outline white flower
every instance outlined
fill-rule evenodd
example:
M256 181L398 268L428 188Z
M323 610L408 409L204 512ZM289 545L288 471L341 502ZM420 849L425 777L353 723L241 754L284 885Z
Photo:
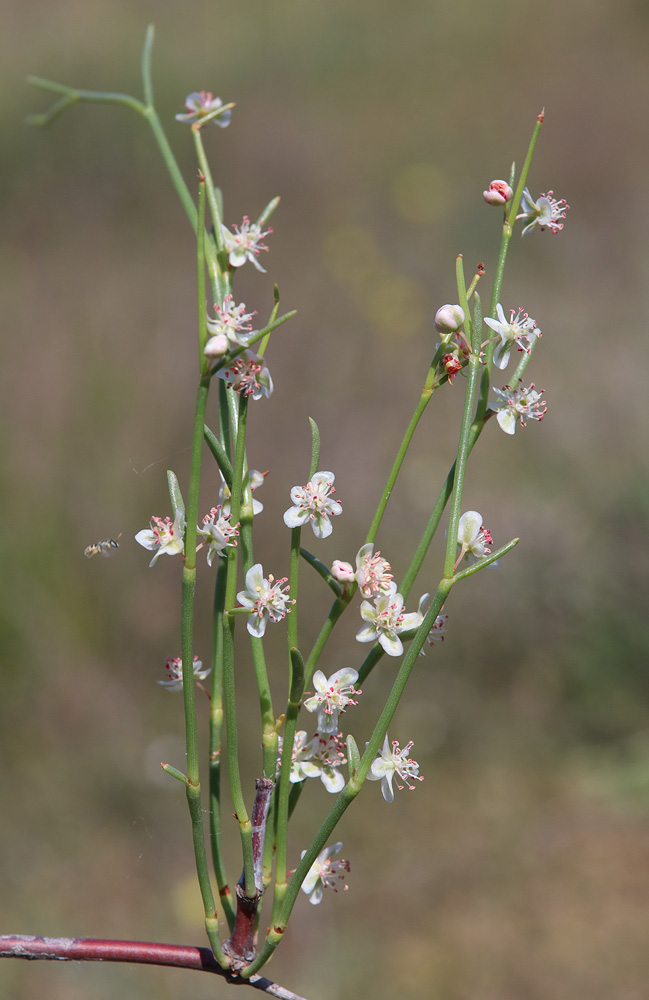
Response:
M242 606L250 609L247 625L248 632L255 637L263 637L268 620L277 622L284 618L290 610L286 605L294 603L287 595L289 588L286 584L287 577L275 581L271 574L266 580L263 576L262 564L257 563L246 572L246 590L237 593L237 599Z
M366 597L371 597L381 593L389 593L393 577L390 571L391 567L388 561L381 557L379 551L373 554L373 543L366 543L359 550L356 557L356 579L362 594Z
M257 470L250 470L246 478L244 478L244 486L249 485L252 494L259 486L263 485L267 473L262 473ZM222 502L223 512L224 516L230 514L230 503L231 493L230 489L221 475L222 482L219 491L219 497ZM259 513L263 510L263 504L253 497L252 502L253 516Z
M322 850L309 870L301 888L309 897L310 904L318 905L322 898L324 888L330 888L337 892L341 887L346 891L348 887L345 883L345 874L350 872L350 864L348 860L330 861L331 856L340 852L342 848L342 841ZM303 851L301 857L307 852Z
M330 535L333 529L329 517L342 514L342 505L338 502L331 499L329 495L335 492L333 484L335 476L332 472L323 471L315 473L310 481L303 487L292 487L290 495L294 505L284 513L284 523L291 528L301 527L310 522L315 536L319 538L324 538Z
M336 733L322 734L317 731L309 741L306 731L298 731L295 735L291 762L290 783L297 783L309 778L320 778L327 791L333 794L341 791L345 784L344 777L339 768L347 762L343 751L344 746L339 738L341 734ZM280 737L280 757L283 750L283 742Z
M215 303L216 319L207 318L207 329L210 337L203 352L208 356L221 356L227 348L245 347L255 332L250 321L256 313L247 314L243 303L236 305L231 294L225 296L221 306ZM223 340L225 336L227 347L223 349Z
M538 225L541 231L548 227L555 234L563 229L563 220L566 216L566 212L570 207L564 199L554 199L552 190L542 195L534 202L529 191L526 187L523 193L524 211L515 218L525 220L525 225L522 231L523 236Z
M374 606L368 601L363 601L360 608L361 615L366 623L355 636L359 642L368 642L377 640L388 655L399 656L403 651L403 645L398 634L419 626L422 621L422 612L403 613L404 598L397 592L395 582L390 582L388 593L380 593L374 599Z
M520 351L529 351L529 346L536 338L541 336L541 332L537 327L535 321L520 309L516 315L514 310L510 310L510 321L506 320L502 305L498 302L497 307L498 321L487 317L484 321L500 338L500 342L496 346L494 352L494 362L499 369L504 369L509 361L512 345L516 343Z
M197 529L198 535L204 536L208 545L207 562L211 567L215 554L224 555L226 548L236 546L239 531L229 523L230 519L230 513L224 514L221 505L212 508L208 515L203 518L203 527Z
M261 250L267 251L268 247L262 243L262 239L272 232L272 228L262 232L261 226L256 223L251 223L248 216L244 216L241 226L233 226L235 233L231 232L222 224L222 234L224 243L229 256L229 262L231 266L236 268L242 266L246 261L250 261L257 270L265 273L265 269L260 264L257 258Z
M174 115L176 120L187 123L195 123L199 122L203 124L211 120L220 127L226 127L231 121L231 108L219 114L219 110L223 105L222 99L215 97L209 92L192 92L186 99L185 103L188 113Z
M171 691L181 690L183 688L182 657L168 658L166 665L167 679L156 682ZM205 679L211 671L211 666L204 668L201 660L197 656L193 656L193 670L194 678L199 679Z
M465 556L469 561L475 563L487 555L492 551L486 546L494 543L489 530L482 525L482 516L476 511L468 511L461 515L458 528L458 536L457 543L460 550L456 563L456 567Z
M394 798L392 783L395 776L403 782L403 785L396 781L397 789L402 790L405 784L411 791L415 787L408 779L421 781L424 777L419 775L419 764L406 756L414 745L411 740L401 750L397 741L390 743L386 732L383 747L371 765L371 769L367 776L368 780L380 780L382 793L386 802L391 803Z
M273 382L269 371L262 358L249 350L245 350L242 355L235 358L228 366L216 372L216 377L224 379L228 387L245 396L252 396L253 400L257 400L264 396L269 397L273 390Z
M303 702L304 708L310 712L318 711L317 726L319 733L338 733L338 715L346 710L347 705L356 705L357 701L351 696L361 694L360 690L354 688L354 684L358 679L358 672L351 668L342 668L327 678L321 670L316 670L313 676L313 683L316 693Z
M149 565L152 567L161 554L175 555L183 552L184 544L185 519L181 511L177 511L173 524L169 516L163 519L155 516L151 518L150 529L143 529L135 535L135 540L144 547L150 550L155 550L155 554Z
M520 421L521 426L525 428L527 420L542 420L547 410L547 404L542 398L542 392L535 391L534 382L527 389L518 387L513 389L508 385L501 390L493 389L501 399L492 404L492 409L497 410L497 420L499 425L504 432L511 435L515 433L517 421ZM523 381L518 379L521 386Z

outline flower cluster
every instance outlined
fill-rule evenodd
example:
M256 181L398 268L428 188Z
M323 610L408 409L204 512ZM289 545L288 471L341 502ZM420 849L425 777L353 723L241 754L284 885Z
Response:
M403 613L404 599L397 591L397 585L391 581L387 590L376 595L373 604L366 600L362 602L360 609L361 616L366 623L357 633L356 638L359 642L369 642L378 641L386 653L391 656L400 656L403 651L403 644L398 634L418 627L423 619L421 607L428 594L420 601L420 608L417 612Z
M236 306L232 294L227 294L221 305L215 304L216 319L207 318L207 329L210 336L204 349L204 354L209 357L219 358L229 350L233 350L246 345L255 333L250 321L256 313L245 313L246 306L243 302Z
M281 620L292 610L287 606L296 602L288 597L287 577L276 580L270 575L264 579L262 565L258 562L247 571L245 581L247 588L236 595L239 604L250 611L247 623L248 632L253 636L259 638L263 636L269 619L276 623Z
M542 420L547 410L547 405L540 392L536 391L533 383L527 388L521 388L523 381L519 379L520 387L514 388L508 385L501 390L493 389L500 399L492 404L492 409L497 411L497 420L499 425L504 432L511 435L515 433L517 423L520 422L521 426L525 428L527 420Z
M233 233L222 224L222 237L228 256L230 266L236 268L240 267L248 261L258 270L265 274L265 270L258 261L260 251L268 251L268 247L261 241L272 232L272 227L264 231L258 223L251 223L248 216L244 216L241 226L233 225Z
M378 550L375 554L373 543L366 543L360 549L356 557L356 572L355 577L362 595L369 598L382 594L388 594L392 585L393 576L390 563L386 559L382 558Z
M269 371L262 358L249 350L245 350L242 355L237 357L226 367L216 373L217 377L224 380L229 388L244 396L252 396L253 400L257 400L264 396L268 398L273 390L273 382Z
M347 706L358 704L352 695L361 695L361 690L353 687L358 678L358 672L350 668L342 668L327 678L321 670L316 670L313 676L313 685L315 689L315 694L304 701L304 706L308 712L317 711L317 723L318 731L322 733L334 733L338 731L338 719L339 713L344 713Z
M303 527L306 523L310 524L316 537L323 538L330 536L333 528L329 518L342 513L342 505L330 497L335 491L334 484L335 476L329 471L316 472L308 483L303 487L296 486L291 489L290 495L294 505L284 513L284 523L291 528Z
M308 778L320 778L327 791L331 793L338 793L344 786L345 780L340 768L346 761L341 733L332 733L324 734L317 731L310 740L305 730L296 731L292 753L290 779L291 783L298 783ZM280 761L283 751L283 742L280 737L279 757Z
M166 667L167 679L156 682L170 691L175 691L182 690L183 686L182 658L177 657L175 658L169 658L166 663ZM204 668L201 660L195 655L193 658L193 674L195 679L204 679L210 674L212 667L210 666Z
M188 113L175 114L176 121L192 124L194 128L200 128L205 124L210 121L223 128L230 124L231 116L231 108L223 109L223 101L218 97L214 98L210 92L203 91L190 93L184 102Z
M541 334L534 320L519 308L518 313L510 309L510 320L507 322L501 303L496 306L498 321L487 317L484 321L500 338L494 350L494 362L499 369L504 369L509 362L512 346L515 342L520 350L529 352L530 346Z
M542 195L535 201L533 200L527 187L523 191L524 211L516 217L523 220L525 224L522 233L523 237L537 225L542 232L546 227L556 234L563 229L563 221L566 217L566 212L570 207L564 199L555 199L551 190Z
M203 527L197 530L198 535L203 536L208 547L207 554L207 564L211 566L215 555L225 555L226 548L236 546L239 533L238 527L230 524L231 513L223 513L223 509L221 505L213 507L203 519Z
M345 881L345 874L350 872L350 862L342 859L337 861L331 861L332 855L338 854L342 848L342 842L337 842L322 851L315 860L303 882L301 888L309 897L309 903L316 905L321 902L324 888L329 888L336 892L341 888L346 891L348 887ZM307 851L303 851L301 857L305 855Z
M492 551L487 546L494 542L489 531L482 523L482 516L476 511L467 511L461 515L458 527L458 537L457 542L459 553L455 566L459 565L460 561L464 558L473 563L485 558Z
M149 566L153 566L159 556L163 554L172 555L182 553L184 548L185 517L180 509L176 514L173 523L170 517L162 518L153 515L150 521L150 528L139 531L135 536L135 540L145 548L155 552Z
M398 741L390 742L386 732L383 746L377 757L373 762L367 780L381 780L381 792L386 802L391 803L394 798L392 783L396 776L396 785L398 790L402 790L405 785L412 791L415 787L409 780L423 781L423 776L419 775L419 764L407 756L414 744L410 740L401 750ZM404 784L399 784L399 778Z
M262 473L257 470L251 470L244 479L243 485L244 491L247 485L252 493L263 484L267 473ZM230 513L230 507L231 491L223 478L219 492L219 497L222 503L224 516ZM253 497L252 500L252 507L253 515L260 513L263 509L263 504Z

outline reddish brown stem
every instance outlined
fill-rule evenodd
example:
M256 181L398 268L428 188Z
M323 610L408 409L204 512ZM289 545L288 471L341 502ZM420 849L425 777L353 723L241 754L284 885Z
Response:
M250 897L245 894L243 873L236 887L237 909L234 928L230 939L224 945L224 951L233 960L233 968L242 967L251 962L255 956L254 939L258 906L263 893L262 866L267 818L272 794L275 784L271 779L261 778L256 780L256 795L252 813L252 845L256 892L255 897Z
M236 977L219 966L209 948L122 940L53 938L17 935L0 935L0 957L34 960L91 961L106 961L171 966L218 974L234 985L249 985L281 1000L303 1000L305 999L262 976L254 975L244 980Z

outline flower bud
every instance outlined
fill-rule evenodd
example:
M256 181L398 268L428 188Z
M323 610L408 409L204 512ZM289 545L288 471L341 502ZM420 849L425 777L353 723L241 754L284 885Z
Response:
M332 565L331 574L334 579L340 583L346 584L352 582L355 578L355 572L350 563L338 560L335 560Z
M504 206L510 201L513 195L513 191L510 185L505 181L501 179L495 179L490 184L488 190L483 192L483 197L488 204L496 206Z
M464 322L465 316L463 309L458 305L447 304L438 309L436 314L434 324L436 329L441 333L453 333L460 329Z
M209 357L221 357L228 351L228 340L226 334L218 334L209 338L204 349L204 354Z

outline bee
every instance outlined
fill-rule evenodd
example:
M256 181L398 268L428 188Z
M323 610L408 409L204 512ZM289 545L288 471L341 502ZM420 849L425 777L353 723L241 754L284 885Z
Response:
M105 557L109 557L119 546L118 540L115 539L105 539L87 546L84 550L84 554L87 558L91 558L100 553ZM118 538L119 539L121 536L121 532Z

